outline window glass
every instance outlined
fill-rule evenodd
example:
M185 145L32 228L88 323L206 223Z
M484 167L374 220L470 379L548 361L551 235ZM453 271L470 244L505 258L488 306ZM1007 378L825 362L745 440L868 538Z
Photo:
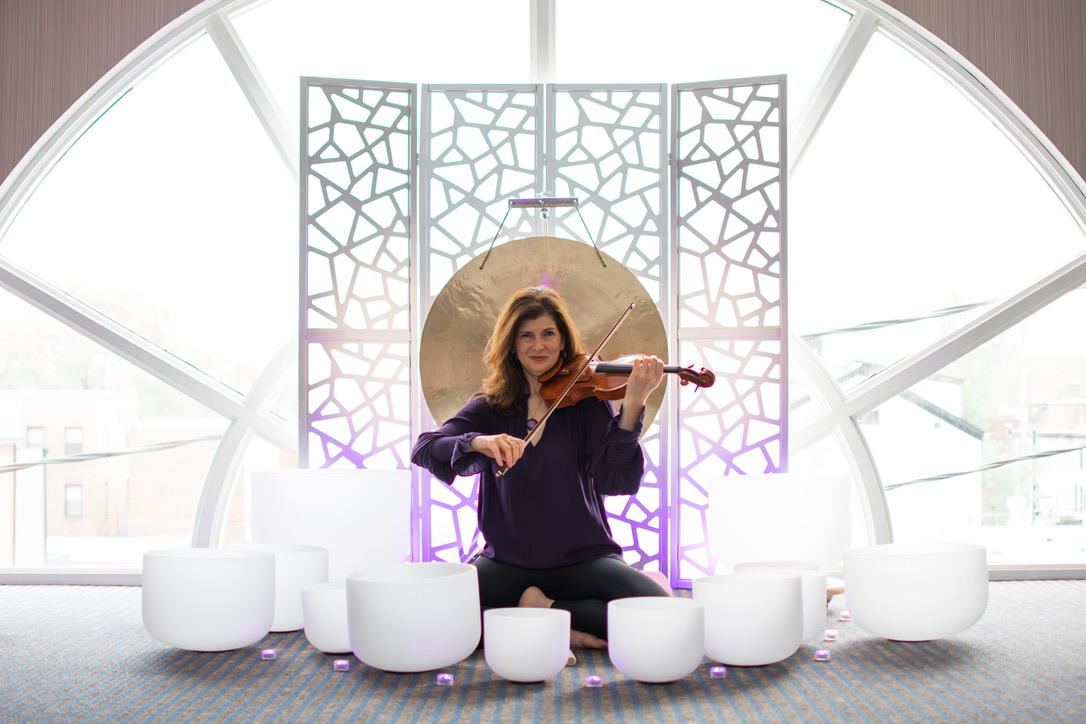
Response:
M853 386L877 370L926 345L976 315L990 303L1026 287L1080 253L1084 245L1083 234L1059 199L1012 143L957 90L897 44L876 33L793 177L789 192L789 312L792 331L817 342L825 363L846 388Z
M989 564L1055 563L1086 564L1086 534L1084 528L1086 469L1086 343L1080 335L1067 335L1065 321L1086 315L1086 288L1071 292L913 388L880 406L878 425L862 425L887 489L895 540L972 540L987 544Z
M756 2L720 2L716 0L602 0L556 0L556 81L560 83L685 83L787 74L787 107L789 119L794 119L852 16L831 4L806 0L760 0Z
M231 19L237 32L289 122L296 127L300 114L300 76L409 83L530 83L529 2L525 0L474 0L468 5L437 0L278 0L253 6Z
M210 40L202 36L153 72L100 117L45 178L0 242L0 254L233 388L245 392L271 357L296 334L298 314L297 187Z
M76 444L86 460L37 466L14 473L44 484L25 488L42 497L41 503L20 505L20 521L16 522L14 508L0 504L0 537L19 536L22 544L41 547L33 560L50 567L139 567L144 549L189 546L201 493L226 421L189 398L9 294L0 291L0 410L0 440L22 440L24 428L29 439L26 451L18 449L0 459L1 464L76 454ZM0 568L15 564L11 550L0 545ZM41 520L23 517L27 510L42 510ZM39 527L44 534L23 537L22 532ZM0 483L10 482L12 475L0 473ZM74 515L74 496L78 494L78 515Z

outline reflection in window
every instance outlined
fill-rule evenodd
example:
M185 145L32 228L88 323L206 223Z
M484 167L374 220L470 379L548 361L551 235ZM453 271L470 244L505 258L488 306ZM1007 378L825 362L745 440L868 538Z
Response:
M45 432L44 427L28 427L26 431L26 443L27 447L44 447L45 443Z
M64 513L66 518L82 518L83 514L83 484L66 484L64 488Z
M83 427L66 427L64 431L65 438L64 455L75 455L83 453Z

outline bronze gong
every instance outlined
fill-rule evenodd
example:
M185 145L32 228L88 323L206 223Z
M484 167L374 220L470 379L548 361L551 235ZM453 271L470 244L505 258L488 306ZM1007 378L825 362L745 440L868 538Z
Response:
M562 296L579 331L586 352L592 352L632 301L637 305L599 354L605 360L625 354L653 354L668 363L666 332L657 307L635 275L614 259L602 253L603 261L595 248L585 243L553 237L532 237L508 242L493 249L482 265L485 254L477 257L456 272L435 299L425 322L420 343L419 368L424 397L433 419L439 425L451 417L480 389L486 370L481 356L499 313L513 292L532 286L550 286ZM648 429L662 402L666 384L661 383L646 404L644 430Z

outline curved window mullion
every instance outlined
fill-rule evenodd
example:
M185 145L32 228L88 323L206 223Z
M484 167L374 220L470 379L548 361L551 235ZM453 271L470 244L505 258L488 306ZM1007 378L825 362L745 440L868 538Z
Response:
M977 106L1014 144L1037 170L1069 210L1079 226L1086 235L1086 183L1036 125L1015 103L962 55L898 11L880 3L879 11L883 17L879 25L879 31L913 53L935 70L967 98L971 99ZM841 0L840 5L851 10L871 7L867 0Z
M215 547L221 542L227 506L247 447L252 440L254 429L267 419L269 412L277 397L291 380L296 379L297 367L297 342L292 340L285 344L258 377L245 399L246 414L233 421L223 436L207 474L194 521L192 543L194 547ZM275 440L281 449L294 452L298 432L291 425L288 440Z
M844 391L811 347L793 331L789 333L790 371L802 379L805 388L822 409L827 410L825 419L830 420L828 434L835 434L847 462L856 491L861 501L860 509L864 517L868 540L877 543L892 542L892 530L889 509L879 471L865 437L856 420L844 414ZM789 432L789 453L794 454L824 437L797 436Z
M67 109L27 152L0 186L0 242L24 202L55 165L92 124L141 79L166 61L182 47L198 37L208 19L219 13L221 7L235 4L234 0L221 0L217 2L203 2L177 18L145 41L127 57L111 69L80 98Z

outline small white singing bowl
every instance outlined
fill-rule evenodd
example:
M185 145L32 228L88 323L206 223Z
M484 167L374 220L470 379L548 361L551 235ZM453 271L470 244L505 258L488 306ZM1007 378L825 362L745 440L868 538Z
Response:
M985 547L979 544L938 542L910 544L884 544L847 550L844 557L844 575L847 605L855 623L875 636L898 641L925 641L948 637L966 630L980 619L987 607L989 582Z
M570 612L561 609L524 607L490 609L483 612L484 655L487 664L496 674L510 681L521 683L532 683L545 681L557 675L567 665L570 642Z
M269 633L274 617L275 580L275 557L271 552L221 549L196 548L148 551L144 553L141 590L143 622L148 633L163 644L187 650L206 652L233 650L256 644Z
M408 673L434 670L458 663L475 651L481 639L481 615L477 569L473 565L447 562L422 562L356 570L347 575L346 582L349 636L352 650L357 658L371 667L389 672Z
M827 576L819 570L817 563L805 561L760 561L737 563L734 568L734 573L745 573L753 570L794 571L800 575L803 616L803 628L802 641L806 642L818 637L825 628L827 601L826 594L827 588L826 584Z
M314 584L303 587L301 592L304 627L304 634L309 643L322 652L330 654L344 654L352 652L349 638L348 627L346 588L345 580Z
M688 598L676 597L634 597L614 600L608 603L608 655L615 668L625 675L637 681L647 683L671 683L690 674L702 663L704 656L705 609L703 603Z
M295 631L304 628L301 591L304 586L328 581L329 561L329 550L319 546L282 543L248 543L229 545L228 549L268 551L275 555L275 612L271 632Z
M705 653L712 660L726 665L741 666L762 666L782 661L795 653L803 641L803 626L802 581L798 572L761 570L711 576L695 579L692 583L693 599L705 604Z

